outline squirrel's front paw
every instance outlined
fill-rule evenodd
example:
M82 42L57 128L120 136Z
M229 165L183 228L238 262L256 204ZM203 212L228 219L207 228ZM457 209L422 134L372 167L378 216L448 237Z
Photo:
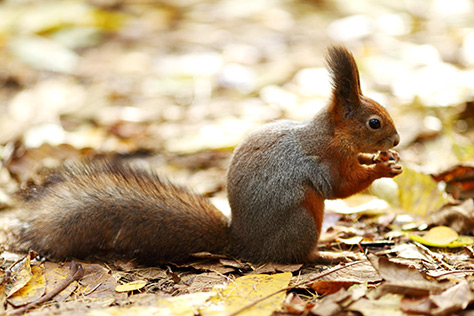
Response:
M390 161L380 162L376 164L375 168L379 171L380 177L394 177L402 173L403 170L401 165L392 160L388 160Z
M399 155L396 151L390 150L386 151L383 151L379 152L374 156L373 161L375 163L379 163L391 161L393 162L397 162L400 160L400 156Z

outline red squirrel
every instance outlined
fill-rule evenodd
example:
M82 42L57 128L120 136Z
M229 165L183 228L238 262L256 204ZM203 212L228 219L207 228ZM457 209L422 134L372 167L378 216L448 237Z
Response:
M66 165L55 172L41 185L36 187L24 196L24 205L35 214L17 232L17 245L24 249L33 249L44 255L58 259L91 257L111 254L148 265L170 262L180 263L190 260L191 254L204 251L231 256L256 263L304 263L327 259L344 260L343 256L318 254L317 246L324 214L324 200L348 197L367 188L375 179L396 176L402 172L397 154L389 149L399 144L399 136L389 113L375 101L362 95L358 70L352 54L343 47L332 47L328 50L327 63L332 81L332 94L327 106L310 120L300 122L283 120L267 124L251 133L235 150L227 175L227 190L232 213L230 221L205 198L162 179L156 173L119 161L102 160Z

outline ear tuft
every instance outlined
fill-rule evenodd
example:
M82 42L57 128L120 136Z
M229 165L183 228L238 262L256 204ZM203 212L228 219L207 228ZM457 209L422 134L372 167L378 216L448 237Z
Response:
M333 46L328 49L326 61L332 79L333 93L334 100L344 101L353 104L360 102L360 97L362 94L360 86L360 80L357 66L353 56L344 46Z

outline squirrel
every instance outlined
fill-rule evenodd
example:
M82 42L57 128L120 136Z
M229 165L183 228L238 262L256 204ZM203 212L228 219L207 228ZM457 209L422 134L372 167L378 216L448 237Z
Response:
M269 123L249 134L235 150L227 173L227 187L232 219L227 218L206 198L161 178L154 172L118 160L99 160L65 165L50 175L45 182L23 194L23 205L34 213L16 233L16 243L25 250L32 249L45 256L58 259L91 257L99 255L115 255L147 265L162 263L179 263L189 261L193 253L206 252L226 255L256 263L307 263L329 260L345 260L345 255L317 252L317 245L323 220L325 199L344 198L366 189L375 179L396 176L402 172L398 154L390 149L399 143L400 137L388 112L378 103L362 94L358 69L352 54L341 45L328 48L326 61L332 82L332 94L327 105L309 121L281 120Z

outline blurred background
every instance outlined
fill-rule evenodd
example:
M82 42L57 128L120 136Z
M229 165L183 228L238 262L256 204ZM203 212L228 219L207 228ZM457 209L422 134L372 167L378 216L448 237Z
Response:
M239 0L157 0L99 0L35 1L19 0L0 2L0 158L3 162L0 172L0 193L10 193L34 180L39 169L57 166L63 159L80 158L113 152L124 155L146 157L164 172L202 193L213 195L222 191L225 181L225 170L232 150L248 132L269 121L282 118L300 120L309 119L327 102L331 86L323 63L327 45L342 44L352 51L359 65L364 94L383 104L392 115L403 140L398 148L405 164L416 164L427 173L437 173L457 164L470 162L474 156L474 3L470 0Z

